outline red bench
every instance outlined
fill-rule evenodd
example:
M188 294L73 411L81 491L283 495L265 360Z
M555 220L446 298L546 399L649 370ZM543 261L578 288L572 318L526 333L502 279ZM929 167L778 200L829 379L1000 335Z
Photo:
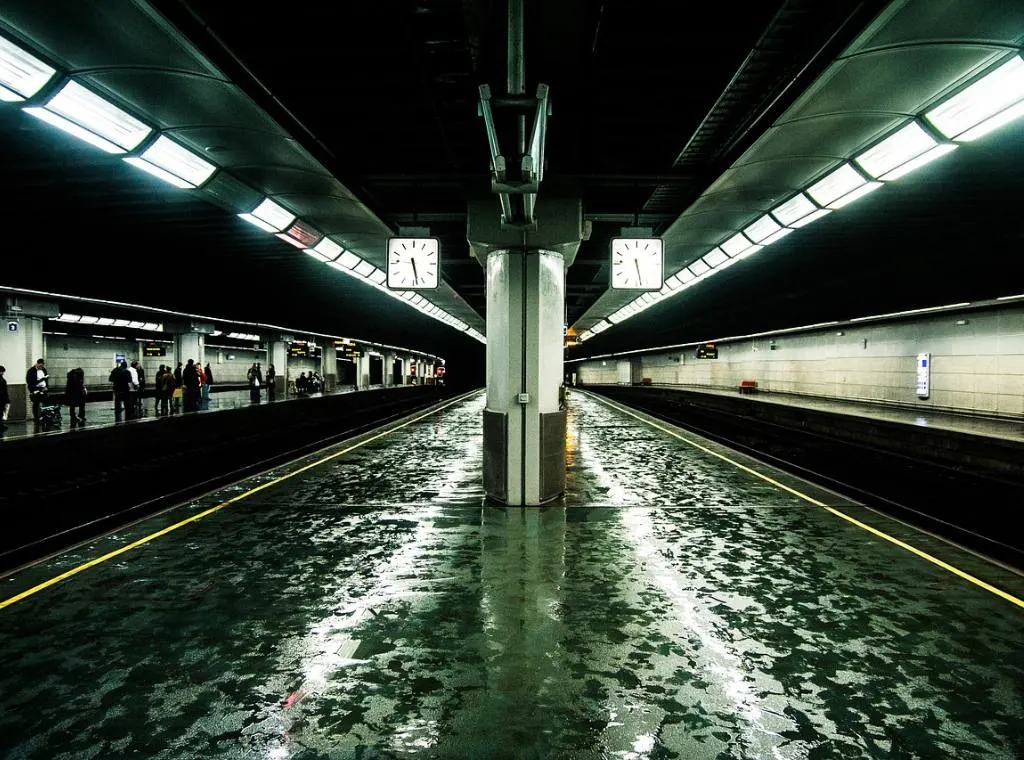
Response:
M754 380L742 380L739 384L738 389L740 393L753 393L757 388L757 382Z

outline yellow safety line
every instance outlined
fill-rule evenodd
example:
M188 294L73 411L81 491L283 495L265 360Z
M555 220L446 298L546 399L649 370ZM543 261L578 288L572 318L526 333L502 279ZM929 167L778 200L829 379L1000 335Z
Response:
M683 436L672 430L634 413L627 408L596 395L587 393L593 398L615 409L676 438L739 469L752 475L827 511L834 515L918 556L1024 609L1024 600L998 588L940 559L901 540L854 518L837 509L815 499L768 476Z
M474 391L469 394L465 394L443 406L439 407L403 423L277 478L167 527L62 573L14 596L0 602L0 610L10 606L45 589L106 561L152 541L182 527L211 515L241 500L361 447L367 444L417 422L462 401L468 396L479 391Z

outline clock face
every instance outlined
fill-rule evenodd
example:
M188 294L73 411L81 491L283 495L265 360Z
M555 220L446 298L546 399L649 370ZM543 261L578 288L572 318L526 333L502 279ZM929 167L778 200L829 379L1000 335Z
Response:
M391 238L388 242L387 263L387 284L390 289L405 290L433 289L438 287L439 277L439 244L437 238Z
M663 241L659 238L616 238L612 240L611 287L615 289L649 290L655 291L663 288Z

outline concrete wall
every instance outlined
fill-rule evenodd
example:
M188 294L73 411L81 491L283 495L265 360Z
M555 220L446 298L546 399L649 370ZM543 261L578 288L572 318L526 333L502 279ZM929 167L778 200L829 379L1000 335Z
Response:
M174 343L166 343L167 357L143 357L140 342L130 340L95 339L77 336L46 334L44 338L44 348L43 355L46 360L48 370L52 378L52 387L62 389L66 383L66 376L69 370L80 366L84 371L86 387L101 390L110 390L109 374L115 365L115 355L122 353L129 364L134 360L140 361L144 369L146 386L152 391L155 375L160 364L173 364Z
M759 392L780 392L832 398L905 404L914 406L1011 417L1024 415L1024 307L980 311L960 311L880 323L853 325L718 343L719 359L696 359L694 346L641 356L642 376L655 384L735 390L741 379L755 379ZM623 375L617 357L568 365L578 373L578 384L619 384ZM916 394L916 358L918 353L931 353L930 398L920 400Z
M267 351L261 350L217 347L216 345L207 345L204 352L205 358L210 364L214 377L214 385L221 384L247 384L247 374L249 369L254 362L259 362L265 374L268 365L267 360Z

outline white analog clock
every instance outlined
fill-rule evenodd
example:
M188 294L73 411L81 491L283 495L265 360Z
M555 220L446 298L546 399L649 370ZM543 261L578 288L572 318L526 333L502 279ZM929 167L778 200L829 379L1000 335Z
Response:
M387 257L387 284L390 289L407 290L433 289L438 287L439 277L439 243L437 238L390 238L388 242Z
M655 291L663 288L663 242L661 238L614 238L611 243L611 288L616 289L647 290Z

